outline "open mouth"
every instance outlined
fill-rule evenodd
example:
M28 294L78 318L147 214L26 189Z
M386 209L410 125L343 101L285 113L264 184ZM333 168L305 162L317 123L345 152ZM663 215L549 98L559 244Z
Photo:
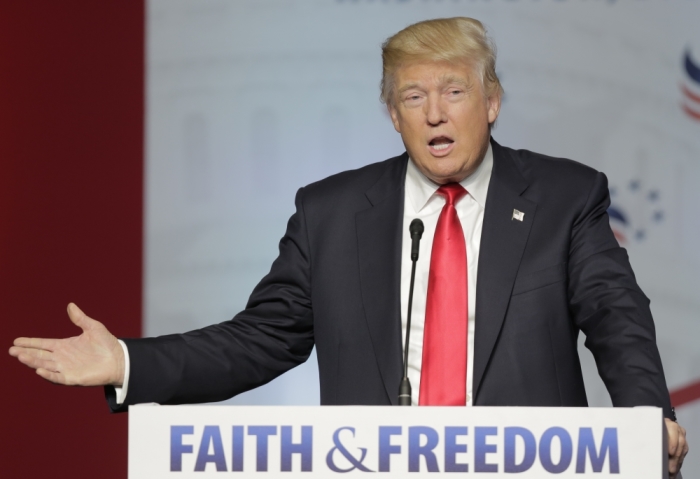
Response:
M446 136L439 136L432 139L429 143L430 149L437 153L440 153L448 151L454 143L454 140Z

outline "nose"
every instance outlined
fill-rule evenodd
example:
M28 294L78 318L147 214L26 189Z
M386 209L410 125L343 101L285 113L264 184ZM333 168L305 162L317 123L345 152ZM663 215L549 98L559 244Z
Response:
M442 123L447 121L447 117L443 102L439 95L429 95L426 102L425 102L427 122L432 126L436 126Z

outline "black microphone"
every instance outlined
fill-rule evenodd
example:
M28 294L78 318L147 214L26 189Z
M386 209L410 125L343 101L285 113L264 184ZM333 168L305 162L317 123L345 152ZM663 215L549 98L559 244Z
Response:
M404 365L403 377L400 384L399 397L399 406L411 406L411 400L412 392L410 382L407 375L408 371L408 357L412 307L412 303L416 266L419 254L419 245L424 229L423 222L419 219L414 219L409 226L409 231L412 239L411 254L412 265L408 303L407 320L403 367Z
M411 261L416 262L419 255L419 246L420 240L424 231L424 227L423 222L419 219L414 219L411 223L409 227L409 231L411 236L412 241L411 254Z

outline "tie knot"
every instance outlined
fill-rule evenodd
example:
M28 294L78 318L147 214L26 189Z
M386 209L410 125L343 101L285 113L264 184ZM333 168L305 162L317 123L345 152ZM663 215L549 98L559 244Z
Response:
M453 205L468 192L458 183L449 183L439 187L437 193L445 197L448 205Z

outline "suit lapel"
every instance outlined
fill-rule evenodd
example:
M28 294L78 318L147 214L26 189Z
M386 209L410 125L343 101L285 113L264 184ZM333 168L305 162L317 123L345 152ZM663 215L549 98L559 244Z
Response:
M511 295L513 285L536 211L537 204L521 196L528 184L508 151L492 140L494 164L486 201L480 246L476 298L473 382L474 399L478 398L479 389L491 355L501 330ZM522 213L521 220L514 218L514 209Z
M396 404L401 374L401 350L400 279L405 176L408 156L405 154L391 162L382 177L365 193L372 207L356 214L356 221L361 289L364 309L374 351L386 390L388 396L392 404Z

